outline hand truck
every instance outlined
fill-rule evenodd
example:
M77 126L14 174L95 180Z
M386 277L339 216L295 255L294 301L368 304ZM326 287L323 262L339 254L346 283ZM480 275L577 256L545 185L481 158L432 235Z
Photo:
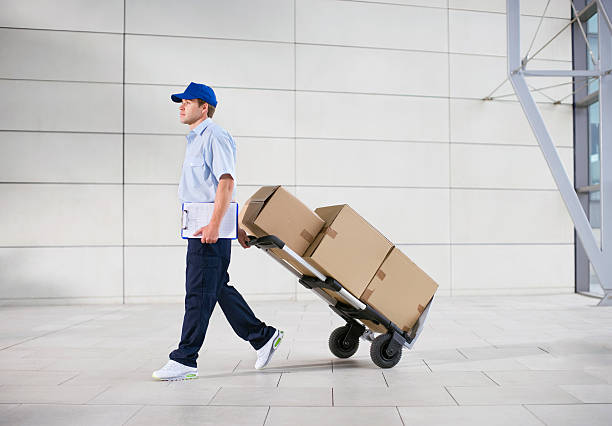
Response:
M360 338L371 342L370 355L373 362L381 368L391 368L399 362L403 348L412 349L424 326L433 298L429 302L413 327L407 333L375 309L356 298L337 281L331 277L327 277L303 259L287 246L284 242L274 235L269 235L257 238L250 235L247 245L257 247L263 250L297 277L301 284L315 293L326 302L333 311L346 321L346 325L339 327L332 332L329 338L329 348L334 355L340 358L348 358L355 354L358 348ZM279 250L310 272L313 276L304 275L294 266L278 256ZM376 336L374 331L363 323L374 324L377 330L386 330L386 332ZM322 289L329 290L338 294L341 299L337 300Z

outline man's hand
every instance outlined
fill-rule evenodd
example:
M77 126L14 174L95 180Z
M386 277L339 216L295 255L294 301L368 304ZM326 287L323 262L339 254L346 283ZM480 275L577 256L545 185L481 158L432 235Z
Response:
M196 231L193 235L196 236L201 235L201 241L203 245L207 243L211 244L216 243L219 237L219 226L215 226L212 224L203 227Z
M247 241L249 241L249 239L244 229L240 228L238 228L238 240L241 246L246 249L251 247L247 245Z

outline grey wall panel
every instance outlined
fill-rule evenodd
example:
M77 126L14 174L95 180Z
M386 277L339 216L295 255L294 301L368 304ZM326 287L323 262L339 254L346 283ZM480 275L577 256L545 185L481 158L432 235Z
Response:
M0 80L0 93L3 93L3 101L0 105L0 128L10 130L65 131L98 132L121 132L122 126L122 89L120 84L105 84L27 81ZM25 100L30 100L37 107L28 109L28 114L24 113L24 109L18 107Z
M481 99L489 95L497 88L493 96L500 96L500 99L517 101L514 91L509 81L498 87L506 78L507 61L505 57L500 57L465 54L450 54L450 91L451 97ZM571 96L567 97L572 91L571 78L545 77L528 78L529 84L536 88L542 88L569 82L570 84L557 87L552 87L541 92L532 92L536 102L551 103L551 98L558 100L566 98L563 102L567 104L572 102ZM529 63L530 69L549 69L568 70L572 68L571 62L540 60L534 60Z
M296 97L296 132L298 137L319 138L431 141L448 141L448 99L399 96L329 93L297 92Z
M7 182L64 182L87 183L122 183L122 135L102 134L26 132L0 132L0 181Z
M0 29L0 77L22 79L62 80L85 81L115 82L120 83L122 79L122 51L123 47L121 35L33 30L7 29Z
M214 88L218 102L217 111L214 116L214 120L228 130L232 135L251 136L294 137L294 93L286 91ZM190 131L187 126L179 122L178 105L170 100L170 94L184 91L186 86L165 86L127 85L126 90L126 133L147 133L186 134Z
M499 244L504 243L520 244L524 243L573 244L573 232L571 221L558 191L534 191L510 190L506 191L467 189L451 189L451 207L452 211L451 228L453 243Z
M454 53L467 53L489 55L505 56L507 48L506 43L506 18L504 14L456 10L451 10L449 13L450 51ZM571 40L570 31L567 29L556 38L544 49L538 55L538 59L547 59L571 61ZM545 18L535 40L533 53L547 42L566 25L566 21L554 18ZM521 20L521 53L526 54L539 24L539 17L523 16Z
M451 141L456 142L494 144L515 144L538 145L519 103L510 101L484 102L480 100L450 99L450 111ZM573 147L572 130L572 108L566 105L541 104L540 110L553 140L556 146Z
M221 2L210 0L189 0L178 2L169 2L162 0L129 0L126 4L126 30L130 33L175 35L205 37L279 41L293 41L293 2L284 0L262 0L255 2L248 0L228 0Z
M562 291L569 293L573 291L573 273L574 269L573 252L573 245L454 245L452 249L453 293L458 295L473 294L521 294L554 293Z
M328 44L438 51L447 51L447 11L442 9L358 2L309 0L296 0L296 42L303 43Z
M126 133L161 133L182 135L189 132L188 126L182 124L179 120L179 104L172 102L170 98L172 93L176 93L183 92L188 82L183 86L160 86L138 85L125 85L125 129Z
M57 246L80 245L122 245L122 192L121 185L34 184L2 184L0 188L0 197L3 207L0 211L0 246Z
M186 140L185 136L137 135L125 135L125 183L151 183L178 184L185 152Z
M294 140L282 138L258 138L236 137L237 151L237 160L236 171L238 184L243 185L295 185L296 153Z
M126 297L144 297L184 296L185 290L185 269L186 247L181 246L177 247L125 247L125 289Z
M412 6L424 6L431 7L446 8L447 4L447 0L394 0L390 2L386 0L367 0L367 2L376 3L389 3L401 5ZM362 1L360 0L354 0L357 1Z
M16 299L49 298L51 303L53 298L122 298L122 272L123 256L121 247L55 247L51 248L33 247L31 248L0 248L0 299Z
M178 185L131 185L125 185L125 208L124 212L125 224L125 244L130 245L183 245L187 242L180 237L181 218L180 214L181 210L177 194Z
M541 16L546 8L545 16L550 17L555 17L569 19L571 15L571 8L570 3L565 0L553 0L549 2L549 0L527 0L521 2L520 7L521 14L528 15ZM452 9L459 9L483 11L488 11L502 13L506 12L506 0L448 0L448 7ZM547 3L549 7L546 9Z
M313 209L319 207L332 205L347 204L351 205L357 212L395 244L448 244L450 240L449 221L449 189L377 188L307 187L297 186L296 191L296 196Z
M539 146L502 146L475 144L451 144L451 174L453 187L490 188L541 189L557 190L556 186ZM560 155L568 176L573 177L573 148L559 148L558 151Z
M417 95L434 96L448 96L448 55L444 53L402 51L330 46L298 45L296 52L296 89L301 90L314 90Z
M294 85L294 47L290 44L280 43L163 37L127 35L126 40L126 83L158 83L180 85L193 81L204 83L213 86L292 89Z
M337 141L331 140L301 139L297 141L296 164L297 185L346 186L426 187L447 187L449 182L449 145L440 143L427 143L368 141Z
M45 28L63 30L112 32L123 32L123 25L124 0L116 0L99 1L95 0L57 0L53 1L43 0L3 0L0 6L0 27Z

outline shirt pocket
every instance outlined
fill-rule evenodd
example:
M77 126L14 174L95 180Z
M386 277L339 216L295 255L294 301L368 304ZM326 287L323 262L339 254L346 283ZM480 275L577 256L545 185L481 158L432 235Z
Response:
M204 161L203 157L199 157L201 158L191 158L189 161L189 165L192 167L203 167L204 165Z

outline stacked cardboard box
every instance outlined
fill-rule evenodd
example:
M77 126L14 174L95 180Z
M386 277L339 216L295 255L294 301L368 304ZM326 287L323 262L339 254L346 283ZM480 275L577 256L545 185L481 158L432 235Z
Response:
M333 277L349 292L384 315L405 331L411 328L433 296L438 286L429 276L348 205L331 206L318 208L313 212L295 197L281 187L263 187L250 198L241 210L240 223L254 236L276 235L300 256L325 275ZM303 274L309 274L301 265L295 262L282 251L273 250L277 256L288 262ZM376 332L385 332L384 327L368 322L368 326ZM337 293L327 292L333 297L341 299Z
M249 234L258 237L269 235L274 235L278 237L299 256L303 256L306 250L324 226L324 221L304 204L281 186L264 186L254 193L244 205L239 213L239 221ZM272 249L276 256L284 259L303 274L308 272L300 264L296 262L282 250Z

